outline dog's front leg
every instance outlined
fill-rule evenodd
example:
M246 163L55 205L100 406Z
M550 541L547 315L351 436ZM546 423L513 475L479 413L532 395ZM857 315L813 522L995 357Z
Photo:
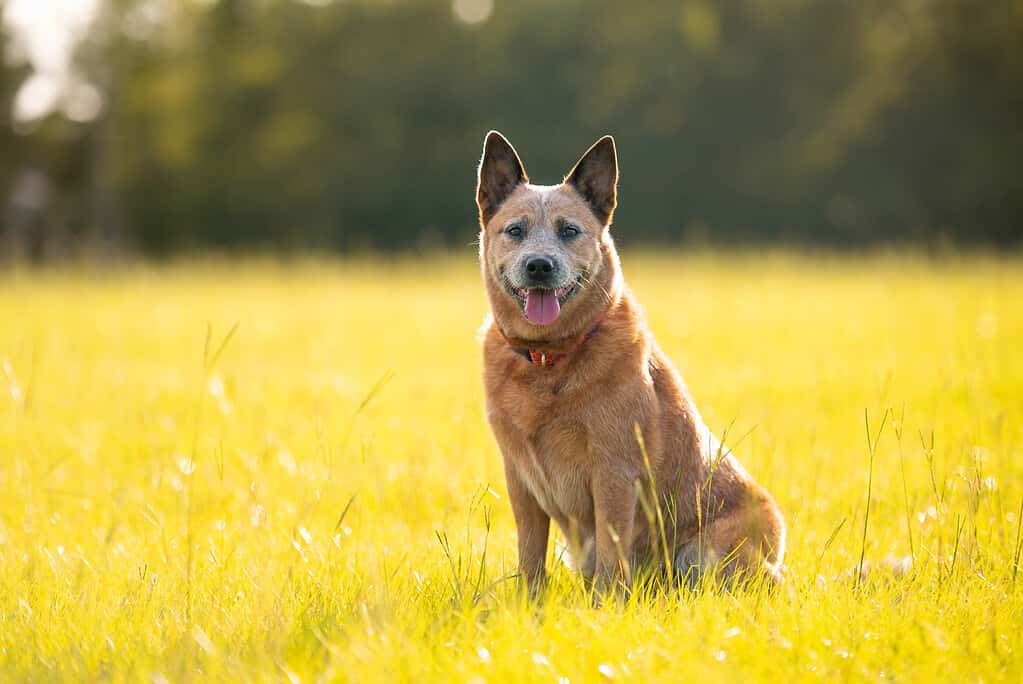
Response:
M627 592L631 585L631 573L630 562L634 522L638 494L632 478L620 472L598 472L594 476L592 487L595 521L596 554L595 589L602 595L610 590Z
M505 462L506 482L516 524L518 541L518 565L520 574L525 578L530 594L537 595L542 588L545 578L545 563L548 545L550 522L550 517L541 507L520 477L513 462L506 457Z

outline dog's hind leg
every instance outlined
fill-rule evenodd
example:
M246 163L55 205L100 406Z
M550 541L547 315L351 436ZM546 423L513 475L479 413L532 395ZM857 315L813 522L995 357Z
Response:
M785 541L784 523L775 503L761 488L755 486L748 498L740 505L709 522L699 535L679 548L675 557L677 575L691 587L696 587L704 574L713 574L726 585L753 581L762 576L765 582L773 586L783 582L781 570Z

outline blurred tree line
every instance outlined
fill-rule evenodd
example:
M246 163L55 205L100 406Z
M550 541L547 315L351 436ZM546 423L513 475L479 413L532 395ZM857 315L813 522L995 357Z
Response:
M13 120L10 103L29 68L9 58L0 72L4 122L0 129L0 199L4 204L1 245L37 256L100 245L158 254L201 247L324 248L463 246L475 239L474 173L485 131L497 127L515 143L534 182L557 182L594 138L611 131L618 141L622 174L617 235L629 241L742 243L780 241L848 246L881 241L943 241L1011 245L1023 234L1023 3L1018 0L748 0L623 3L607 0L454 0L104 0L92 28L77 49L76 67L102 94L103 106L96 117L75 121L58 112L32 123Z

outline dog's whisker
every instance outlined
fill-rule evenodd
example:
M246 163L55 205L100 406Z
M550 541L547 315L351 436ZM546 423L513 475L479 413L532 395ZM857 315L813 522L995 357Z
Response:
M580 274L579 279L584 286L597 285L605 300L609 304L614 300L611 294L603 285L596 281L586 274Z

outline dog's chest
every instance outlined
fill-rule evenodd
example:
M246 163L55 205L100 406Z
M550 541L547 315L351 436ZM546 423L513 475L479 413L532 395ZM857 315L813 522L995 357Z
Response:
M546 422L527 439L527 453L518 465L521 477L543 509L557 519L581 522L592 518L591 477L591 461L586 428L582 423L569 419L554 419Z

